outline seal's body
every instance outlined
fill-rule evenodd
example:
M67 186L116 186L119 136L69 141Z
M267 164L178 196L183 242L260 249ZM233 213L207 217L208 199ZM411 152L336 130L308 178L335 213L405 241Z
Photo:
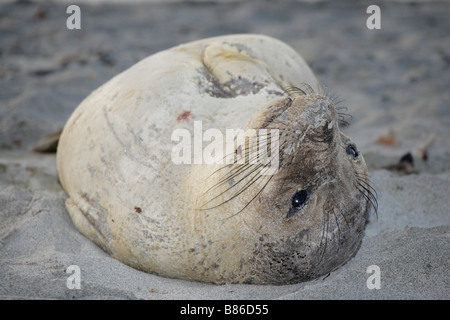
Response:
M350 259L359 249L371 198L364 160L352 142L338 130L338 114L331 100L317 93L316 78L301 57L284 43L269 37L254 35L232 35L202 40L175 47L148 57L117 76L89 95L74 112L66 124L59 142L57 157L60 180L69 196L66 206L75 226L85 235L116 258L136 268L164 276L216 283L286 284L312 279L330 272ZM192 133L192 141L210 128L225 133L226 129L274 129L280 134L268 136L267 142L278 144L279 152L270 154L272 160L276 155L279 169L269 175L267 164L251 163L249 142L234 145L233 163L208 164L192 156L192 164L174 162L174 133L178 129ZM306 89L286 90L286 83L294 84L307 83ZM243 163L237 163L237 157L248 157ZM200 123L203 131L197 132Z

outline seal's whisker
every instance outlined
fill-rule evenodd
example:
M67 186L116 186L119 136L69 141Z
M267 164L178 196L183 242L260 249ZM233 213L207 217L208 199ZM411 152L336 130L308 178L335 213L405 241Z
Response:
M273 136L265 136L267 137L263 138L258 137L260 143L261 142L271 142L269 143L275 142L279 142L281 138L275 139L271 137ZM225 169L231 165L234 165L232 164L228 164L217 169L210 174L207 178L208 179L218 172ZM222 161L226 162L226 161L229 157L233 156L233 160L236 155L236 149L233 153L229 153L225 155L222 157ZM248 154L249 148L248 146L244 148L245 153L243 154ZM279 131L284 131L285 129L280 127ZM209 191L209 190L213 188L209 188L205 193ZM223 180L228 180L228 177Z
M234 194L229 198L221 203L215 206L208 208L202 210L212 209L222 205L230 201L240 195L256 182L260 183L265 179L260 179L266 176L267 171L271 169L271 167L267 165L259 164L257 165L247 165L241 172L243 173L249 168L255 167L251 171L245 174L245 176L232 186L231 186L221 193L208 201L202 206L204 206L230 190L234 187L238 186L243 180L251 176L249 181L246 182L239 190L239 191ZM240 210L235 214L233 216L241 212L262 192L273 177L273 175L268 175L270 177L264 185L248 203ZM271 160L278 155L278 154L271 155ZM259 169L262 172L258 172ZM254 173L255 173L252 177L251 175Z
M223 166L213 171L207 178L208 179L210 178L217 173L234 165L246 165L244 164L238 164L235 162ZM222 159L225 163L227 159L232 156L234 161L238 161L236 160L234 160L234 158L236 154L236 149L233 153L229 153L224 156L223 157ZM212 187L205 192L202 195L211 189L214 187ZM222 179L225 181L229 179L227 178ZM246 151L245 148L244 151Z
M364 192L360 190L360 192L363 196L369 203L372 208L376 208L377 204L374 204L373 199L372 197L364 193ZM375 210L375 213L378 219L377 209L373 209Z
M362 179L366 184L371 190L375 195L377 198L378 196L376 189L372 187L372 183L370 179L367 175L361 175L357 172L355 172L355 176L356 175L358 179Z
M367 175L361 175L357 172L354 172L356 179L361 182L364 183L367 188L370 189L370 193L375 199L379 197L378 196L376 189L371 185L373 184L370 179Z
M274 175L266 175L270 177L268 179L262 188L260 189L259 190L246 205L237 212L229 217L228 218L234 217L235 216L240 213L248 207L259 195L266 187L267 185L272 179ZM259 180L258 184L259 184L264 180L260 180L261 177L265 177L267 176L263 174L265 173L261 173L261 175L256 179ZM264 169L269 170L269 168L268 167L264 167Z
M349 108L344 105L345 101L345 99L341 98L338 94L334 93L328 93L326 96L333 104L336 110L343 110L341 109L349 110L347 109Z
M238 169L234 169L234 168L227 173L214 185L205 191L201 194L202 196L217 188L222 185L226 183L231 179L233 179L250 168L249 163L257 159L255 158L259 155L254 155L256 156L248 160L246 156L247 162L248 163L242 164L237 164L239 165ZM228 166L224 166L214 171L214 173L216 173L223 169L228 168L229 168L229 164ZM243 154L248 154L248 148L246 148L245 153ZM236 184L243 180L246 176L236 183ZM281 149L284 145L282 143ZM276 153L275 155L272 156L276 156Z
M260 164L256 170L260 168L264 168L262 169L261 170L260 176L261 175L265 175L263 171L263 169L267 171L268 170L270 169L270 166L266 165ZM269 161L271 163L273 159L277 156L280 156L276 153L272 155L271 156L271 157ZM282 144L281 148L283 148L285 144ZM252 159L256 159L256 155L255 158ZM248 176L249 175L245 176L248 177Z
M350 121L351 121L353 117L349 114L341 111L342 110L348 111L347 107L342 105L345 103L345 99L341 98L337 93L333 92L327 87L322 83L319 83L319 89L318 93L324 96L330 100L336 110L338 114L339 119L339 125L343 127L346 127L350 125ZM346 117L350 118L348 122L346 119Z
M230 201L241 194L245 191L256 182L264 176L261 175L255 174L257 175L253 176L251 180L247 182L246 183L241 189L230 198L221 203L213 208L217 207L226 203ZM244 207L238 213L240 212L247 207L249 203ZM258 195L262 190L262 189L256 194ZM263 165L259 165L257 167L259 168ZM254 198L249 202L253 201ZM256 179L252 179L255 178L256 176ZM265 187L267 184L266 182Z
M241 170L242 167L244 171L246 168L245 164L241 164L243 165L239 165L239 169L234 170L234 174L233 171L233 170L227 173L225 177L224 177L215 184L201 194L201 196L203 196L222 185L231 179L235 178L234 177L233 175L237 175L239 170ZM220 170L224 169L229 168L230 165L226 165L228 166L224 166L214 171L214 173L218 173ZM212 176L211 174L208 178Z
M228 168L234 164L228 164L223 166L222 166L219 168L215 170L209 175L208 176L206 179L209 179L213 177L211 176L213 176L220 171Z
M249 169L253 169L244 175L241 179L231 186L202 205L202 207L206 205L240 184L243 180L247 178L251 175L256 172L256 173L250 180L246 182L240 190L228 199L214 207L206 208L207 209L212 209L230 201L242 193L263 176L263 173L258 173L258 170L262 168L269 170L268 166L261 164L256 165L244 165L244 170L239 169L240 173L232 173L232 178L244 172ZM216 186L219 184L222 184L230 178L228 176L226 179L222 179ZM274 154L271 159L278 155Z
M364 186L369 184L365 181L358 178L357 178L357 188L363 196L369 203L370 205L374 210L377 217L378 219L378 212L377 214L378 208L378 204L377 199L371 190L368 187ZM360 186L363 190L359 189Z
M241 172L244 172L249 169L253 169L251 171L235 183L233 185L229 187L221 193L217 195L202 205L204 206L216 199L228 191L237 186L238 186L238 184L244 180L259 169L262 165L260 163L259 165L251 166L244 166L244 170ZM222 204L227 202L232 199L230 199L226 201L222 203ZM243 190L244 192L247 187L248 189L248 186ZM235 175L236 177L239 173ZM223 182L219 183L222 184L223 184ZM217 183L216 187L218 185Z
M344 105L340 105L336 106L335 104L335 109L341 111L339 110L343 110L348 111L348 107ZM345 101L341 100L337 103L342 103Z
M339 126L346 127L348 127L350 124L350 122L346 120L345 117L349 117L351 122L352 117L350 114L349 114L341 112L338 111L338 116Z
M214 171L214 173L217 173L223 169L225 169L235 166L230 171L226 173L224 177L221 178L218 182L208 189L201 194L201 196L202 196L209 192L232 179L236 176L242 171L247 169L249 167L245 164L230 164L232 165L227 165L220 168ZM211 176L212 175L208 176L211 177ZM236 168L237 165L237 170Z
M318 93L319 95L328 96L329 92L328 88L327 88L323 82L318 81L317 85L318 87Z
M329 215L327 210L324 210L323 220L322 225L322 232L321 241L319 247L324 249L322 251L322 252L320 256L319 263L321 262L326 251L328 238L329 219ZM324 238L325 240L324 245L323 242Z
M339 250L341 242L341 231L337 215L336 214L334 207L333 209L333 215L336 222L336 224L338 232L338 247L337 252L339 252Z
M336 92L331 91L324 83L319 83L318 86L319 87L318 94L326 97L332 102L335 107L343 103L345 100L339 96Z
M365 186L366 190L370 196L374 198L375 202L376 201L378 196L376 190L371 186L369 181L367 181L364 179L357 177L357 180ZM375 209L379 206L375 206L377 207L373 209Z
M265 188L270 181L272 180L273 176L272 174L270 177L264 185L256 194L245 206L236 213L229 217L227 218L229 218L233 217L237 215L247 208L259 195Z

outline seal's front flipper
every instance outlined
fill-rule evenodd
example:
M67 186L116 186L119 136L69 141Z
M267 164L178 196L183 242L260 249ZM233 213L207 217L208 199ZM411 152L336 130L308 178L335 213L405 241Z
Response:
M66 207L73 222L77 229L85 236L93 241L104 250L111 254L111 239L112 241L111 233L106 220L107 215L105 211L99 211L87 201L81 200L78 204L71 198L66 199Z
M43 137L33 146L31 150L34 152L45 153L54 153L56 152L59 141L62 132L62 128L56 132L50 134Z
M257 58L252 56L241 48L232 45L224 44L219 45L213 44L206 47L203 52L202 59L203 64L207 67L210 72L222 85L236 82L236 87L239 87L239 90L245 90L242 86L246 84L250 86L259 84L263 85L273 81L272 77L265 62ZM249 93L252 89L248 88ZM255 90L258 88L253 88Z

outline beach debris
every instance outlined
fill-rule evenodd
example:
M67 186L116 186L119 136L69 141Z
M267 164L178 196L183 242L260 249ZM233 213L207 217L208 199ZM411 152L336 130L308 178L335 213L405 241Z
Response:
M418 152L419 157L424 161L427 161L429 156L428 155L428 149L434 141L436 136L434 133L424 142L424 143L419 146L417 150Z
M397 171L402 172L407 174L414 173L413 169L414 165L414 158L413 153L417 159L426 162L429 158L428 150L434 141L436 136L433 132L426 141L419 145L415 151L404 154L400 159L398 163L382 167L385 169L393 171Z
M114 59L111 54L112 53L102 50L98 50L97 49L96 54L99 60L104 66L111 67L115 65L116 64Z
M397 164L385 166L384 169L390 170L393 171L398 171L406 173L412 173L412 170L414 166L414 159L410 151L400 158L399 162Z
M45 7L41 7L37 9L34 14L33 17L34 20L46 20L44 19L48 18L48 9Z
M392 129L389 129L387 133L379 136L375 142L377 144L382 145L393 146L395 143L395 138L394 133Z

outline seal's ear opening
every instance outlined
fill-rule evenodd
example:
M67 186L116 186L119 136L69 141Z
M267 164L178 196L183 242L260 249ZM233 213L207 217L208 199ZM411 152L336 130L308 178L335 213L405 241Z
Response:
M58 144L59 143L59 139L62 133L62 129L59 130L43 137L32 147L31 151L39 153L56 153Z

